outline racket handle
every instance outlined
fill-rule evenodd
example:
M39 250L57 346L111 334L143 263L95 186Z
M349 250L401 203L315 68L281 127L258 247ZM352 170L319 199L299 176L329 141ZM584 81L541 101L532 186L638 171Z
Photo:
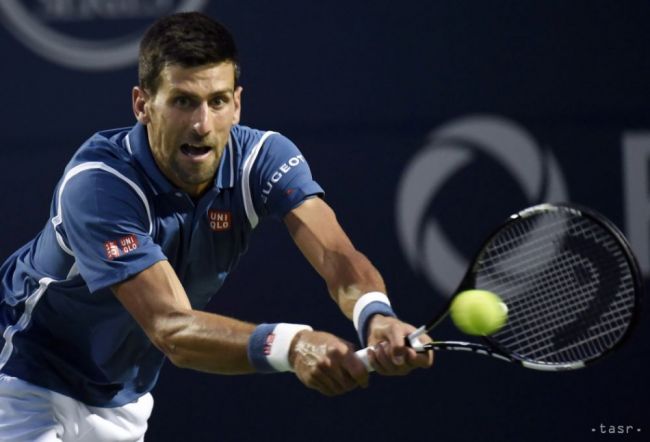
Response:
M374 368L371 366L368 355L368 347L366 347L355 352L356 356L363 362L366 368L369 373L374 371Z

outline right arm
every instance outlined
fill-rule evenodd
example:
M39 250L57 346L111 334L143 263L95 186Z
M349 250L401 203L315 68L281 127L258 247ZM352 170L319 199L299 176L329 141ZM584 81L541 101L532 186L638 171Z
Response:
M112 289L118 299L139 324L155 346L159 349L177 366L213 373L228 374L251 373L255 371L248 358L247 352L249 340L256 326L239 320L207 312L193 310L185 291L169 263L163 260L127 280L114 285ZM300 331L290 345L289 358L292 367L296 367L296 376L307 386L327 395L336 395L367 384L367 372L354 353L352 345L328 333L312 331Z
M143 329L154 345L161 350L176 366L214 373L228 374L249 373L254 371L248 360L247 353L247 342L256 325L226 317L192 309L184 289L168 261L160 261L129 279L113 286L113 291L118 299Z

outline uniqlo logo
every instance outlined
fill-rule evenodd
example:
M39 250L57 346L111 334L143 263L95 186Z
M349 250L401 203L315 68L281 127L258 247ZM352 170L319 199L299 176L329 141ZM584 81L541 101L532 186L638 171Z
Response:
M107 257L110 260L114 259L120 256L121 255L120 250L118 246L117 241L106 241L104 244L105 249Z
M105 241L104 245L107 258L110 260L112 260L130 252L133 250L137 249L139 244L136 236L132 234L127 236L123 237L116 241L108 240L110 241Z
M137 249L139 244L138 243L137 237L132 234L125 237L124 237L119 240L119 244L121 251L125 254L133 250Z
M231 212L227 211L221 211L212 209L208 211L208 220L211 230L216 231L224 231L230 229L232 224L232 219Z

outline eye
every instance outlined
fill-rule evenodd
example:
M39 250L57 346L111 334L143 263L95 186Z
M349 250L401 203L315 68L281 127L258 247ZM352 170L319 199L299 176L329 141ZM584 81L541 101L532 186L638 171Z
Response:
M210 106L213 108L218 109L222 107L228 103L228 98L224 96L216 96L210 100Z
M193 102L189 97L185 96L178 96L173 99L173 102L174 106L181 108L189 108L192 106Z

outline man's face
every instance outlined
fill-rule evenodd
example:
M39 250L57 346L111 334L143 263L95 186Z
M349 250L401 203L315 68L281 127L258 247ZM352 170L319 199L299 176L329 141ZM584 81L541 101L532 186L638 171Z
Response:
M166 177L177 186L192 196L198 197L212 184L223 152L228 141L231 127L239 122L241 105L241 87L234 88L234 65L228 61L223 63L187 68L176 65L170 65L161 70L159 87L154 96L137 87L133 90L133 101L134 111L139 121L147 126L148 137L152 153L156 163Z

